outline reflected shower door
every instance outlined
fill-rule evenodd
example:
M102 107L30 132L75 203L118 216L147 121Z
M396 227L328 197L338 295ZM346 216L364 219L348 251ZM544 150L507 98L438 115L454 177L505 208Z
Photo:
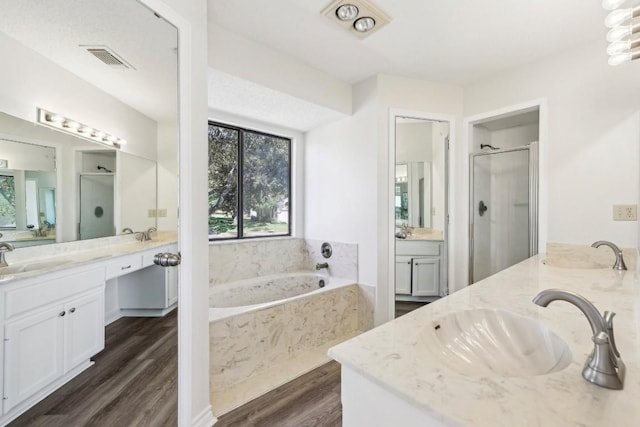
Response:
M472 237L471 242L470 283L474 283L513 265L529 257L537 252L537 248L531 244L533 239L537 240L535 226L537 216L536 197L532 197L535 191L536 171L533 166L529 147L521 149L472 155L472 170L471 225Z
M111 236L115 235L114 212L114 176L107 174L84 174L80 176L80 195L79 199L80 207L79 236L80 240Z

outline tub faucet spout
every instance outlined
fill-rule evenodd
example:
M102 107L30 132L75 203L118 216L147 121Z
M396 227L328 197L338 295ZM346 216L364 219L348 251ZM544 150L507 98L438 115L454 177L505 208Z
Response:
M595 248L604 245L610 247L613 251L615 255L615 262L613 266L613 270L627 270L623 257L622 250L618 246L611 242L607 241L595 241L591 246Z
M622 389L624 380L625 368L615 344L613 333L613 317L616 313L606 312L603 317L596 307L589 301L580 295L573 292L556 289L546 289L535 296L533 302L538 305L544 307L556 300L566 301L574 305L583 312L590 324L593 334L594 350L589 356L581 374L585 380L602 387L613 389Z
M328 263L324 262L326 263L317 263L315 269L316 267L316 270L326 269L330 268L329 267Z

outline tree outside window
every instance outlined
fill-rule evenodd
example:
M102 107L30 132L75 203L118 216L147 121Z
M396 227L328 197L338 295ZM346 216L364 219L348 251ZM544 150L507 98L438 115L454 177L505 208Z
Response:
M15 192L15 186L14 177L10 175L0 175L0 228L16 228Z
M252 130L243 129L217 123L209 122L209 240L222 239L290 235L291 140L289 139Z

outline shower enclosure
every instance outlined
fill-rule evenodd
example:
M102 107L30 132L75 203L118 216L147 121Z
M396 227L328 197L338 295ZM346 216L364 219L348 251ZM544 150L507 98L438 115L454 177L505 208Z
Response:
M470 159L470 242L469 283L477 282L538 253L538 143L534 142L526 146L471 154Z

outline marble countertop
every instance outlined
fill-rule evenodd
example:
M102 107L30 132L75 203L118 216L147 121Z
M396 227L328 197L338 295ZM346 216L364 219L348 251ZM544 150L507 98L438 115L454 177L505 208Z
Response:
M444 239L442 231L428 228L425 229L421 228L412 228L410 233L405 239L397 238L395 239L400 241L404 240L413 241L427 240L428 241L441 241Z
M0 284L5 284L54 272L144 251L177 242L177 232L158 232L152 236L152 240L143 242L136 240L134 235L123 235L110 238L96 239L25 248L19 248L5 254L9 267L32 264L49 263L53 264L45 268L13 274L9 273L3 274L0 267Z
M529 259L493 276L334 347L329 350L329 356L448 425L489 426L537 425L553 426L584 425L640 425L640 286L634 271L618 273L611 269L585 270L550 267L542 263L544 254ZM465 376L450 370L437 361L423 346L430 345L421 338L424 329L443 316L458 311L476 308L502 309L543 322L570 346L572 361L568 367L555 373L530 377ZM593 349L590 326L585 316L574 306L563 301L555 301L546 308L535 305L531 300L538 292L551 288L572 290L586 297L602 312L609 310L617 313L614 322L616 343L627 368L623 390L611 390L596 386L583 380L581 373L586 359Z

